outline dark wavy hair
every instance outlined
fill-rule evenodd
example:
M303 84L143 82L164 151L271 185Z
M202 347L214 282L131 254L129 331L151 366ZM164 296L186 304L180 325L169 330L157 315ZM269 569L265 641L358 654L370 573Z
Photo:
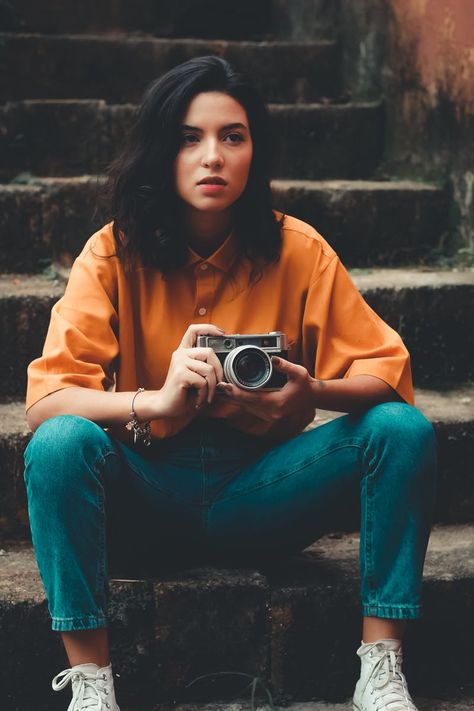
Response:
M119 258L129 267L139 259L142 264L155 267L167 274L186 264L187 248L181 227L182 204L174 189L174 162L180 145L182 120L190 102L198 93L216 91L229 95L241 104L247 113L253 145L253 155L247 184L243 193L232 207L233 226L236 232L241 253L253 261L252 280L260 274L264 265L278 261L281 245L280 224L272 211L270 181L271 162L273 149L268 111L260 95L252 85L226 61L216 56L202 56L182 63L151 83L147 89L125 146L106 171L107 180L102 191L102 202L109 220L113 220L113 229Z

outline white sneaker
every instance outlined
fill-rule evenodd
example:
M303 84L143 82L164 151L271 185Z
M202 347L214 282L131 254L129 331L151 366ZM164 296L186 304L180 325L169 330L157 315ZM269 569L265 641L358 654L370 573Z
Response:
M353 700L353 711L417 711L409 693L405 677L401 670L402 656L401 641L392 639L382 639L372 643L363 644L356 652L361 659L361 676L356 685Z
M72 689L73 696L67 711L121 711L116 703L111 663L106 667L100 668L94 663L86 663L68 668L56 675L52 681L53 690L58 691L62 689L71 681Z

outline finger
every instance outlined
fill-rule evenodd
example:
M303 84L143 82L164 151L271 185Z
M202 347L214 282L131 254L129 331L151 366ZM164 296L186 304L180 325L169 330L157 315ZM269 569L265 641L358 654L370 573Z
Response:
M186 350L189 357L208 362L214 369L216 376L216 383L224 379L224 376L222 366L217 356L214 351L210 348L203 348L195 347Z
M242 410L251 414L264 421L271 421L271 416L272 408L257 398L254 400L247 400L238 396L242 393L237 393L237 397L233 397L229 395L242 409ZM221 384L219 384L218 391L221 391ZM228 385L226 382L222 385Z
M207 361L213 367L215 375L216 383L224 380L224 376L223 369L222 365L216 354L212 352Z
M224 334L224 330L212 324L191 324L186 331L179 346L188 348L194 346L198 335L213 335L220 336Z
M196 397L195 408L199 409L206 403L207 399L208 391L208 387L206 378L201 378L202 386L198 389Z
M192 371L197 373L207 380L208 394L207 398L209 403L212 401L215 393L217 383L217 379L215 371L212 365L207 362L189 357L185 365Z
M217 387L219 391L223 392L228 396L242 403L250 405L258 405L259 407L274 406L278 401L279 392L267 392L263 390L247 390L226 382L219 382Z
M215 395L217 383L217 377L214 368L210 367L211 369L209 374L206 377L208 389L208 395L207 397L208 403L211 403Z
M205 402L207 398L207 382L204 377L189 369L187 369L185 376L182 382L182 387L190 391L195 391L195 398L194 402L196 409L199 409Z
M218 390L224 392L226 396L230 398L248 412L266 421L271 421L273 412L280 404L280 391L268 392L260 390L254 391L249 391L225 382L223 383L218 383Z
M243 409L261 420L268 422L272 422L272 417L269 409L264 407L248 403L244 403L241 405L242 409Z
M291 379L300 378L306 376L308 372L307 369L300 365L291 362L285 359L273 355L271 359L273 368L277 371L285 374Z

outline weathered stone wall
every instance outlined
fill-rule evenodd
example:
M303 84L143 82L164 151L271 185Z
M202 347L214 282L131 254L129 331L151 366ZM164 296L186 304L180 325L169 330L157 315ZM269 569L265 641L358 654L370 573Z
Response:
M341 30L345 46L345 81L347 89L357 98L372 98L383 92L387 105L385 169L390 175L448 181L453 193L452 238L445 250L461 248L464 255L474 252L474 7L472 0L341 0Z

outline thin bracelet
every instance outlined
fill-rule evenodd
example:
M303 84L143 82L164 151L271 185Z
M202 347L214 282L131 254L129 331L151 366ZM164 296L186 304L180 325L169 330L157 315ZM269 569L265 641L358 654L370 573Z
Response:
M151 428L150 421L140 423L135 412L134 407L135 400L138 394L145 391L145 388L139 387L132 399L130 417L130 421L126 423L126 429L130 431L133 430L134 436L134 443L135 445L140 438L145 446L149 446L151 443Z

